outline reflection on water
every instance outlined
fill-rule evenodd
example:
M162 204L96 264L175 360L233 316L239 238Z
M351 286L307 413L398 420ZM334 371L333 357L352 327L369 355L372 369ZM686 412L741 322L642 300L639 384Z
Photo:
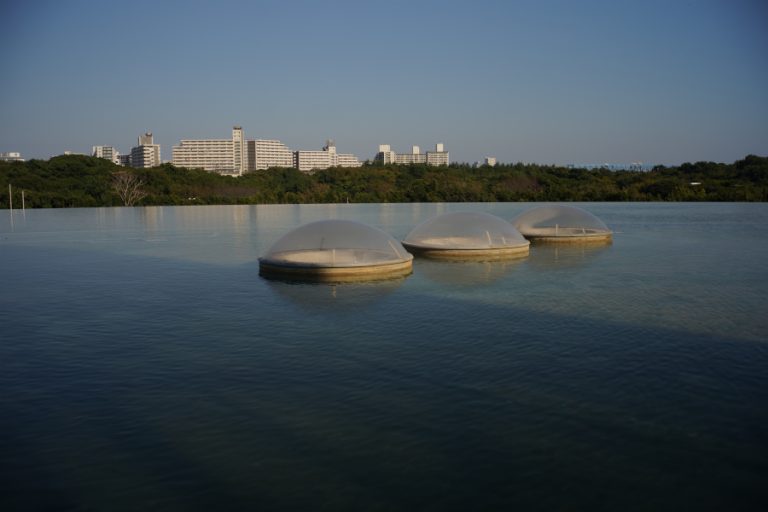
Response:
M593 243L589 244L532 244L528 262L530 269L538 271L545 271L557 268L575 268L589 264L611 248L612 243L608 241L609 242L597 244Z
M136 209L149 237L153 237L157 236L161 229L164 227L163 216L165 210L161 207L147 207L145 208L140 208Z
M506 259L495 261L450 261L421 258L414 259L414 272L426 277L429 281L443 285L474 287L481 287L490 285L502 278L521 265L525 258Z
M345 283L335 284L298 282L269 279L263 279L270 289L282 298L303 310L315 312L332 311L350 313L358 313L364 311L395 291L402 285L406 278L400 278L387 280L359 283Z

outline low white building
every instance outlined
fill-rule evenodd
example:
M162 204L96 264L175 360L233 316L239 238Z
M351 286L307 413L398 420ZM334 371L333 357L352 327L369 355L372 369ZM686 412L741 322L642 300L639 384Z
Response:
M21 162L26 161L22 157L20 152L0 152L0 161L5 161L10 162L17 161Z
M360 167L363 165L354 154L341 154L337 153L334 141L328 140L325 147L321 151L309 150L299 150L294 153L294 166L302 172L308 172L314 170L326 169L330 167Z
M424 164L437 166L440 165L449 165L450 161L448 152L444 150L444 143L437 143L434 151L427 151L425 155L421 153L419 146L412 146L411 153L407 153L399 154L392 150L390 145L387 144L379 145L379 150L374 160L383 164Z
M335 166L342 167L349 167L356 168L362 166L362 162L353 154L342 154L340 153L336 155L336 162Z

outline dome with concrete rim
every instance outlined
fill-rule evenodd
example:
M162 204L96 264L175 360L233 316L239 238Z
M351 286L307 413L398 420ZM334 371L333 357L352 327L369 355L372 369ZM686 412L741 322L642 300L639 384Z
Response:
M309 223L292 230L277 241L259 261L261 276L328 282L372 280L405 276L411 273L413 256L404 249L401 243L382 230L354 221L333 219Z
M529 242L508 222L491 214L475 212L453 212L435 216L416 226L406 237L402 244L411 252L420 256L445 259L501 259L525 256L529 251Z
M513 218L510 223L525 237L533 242L609 242L612 238L612 231L598 217L583 209L568 205L546 205L535 207L525 211Z

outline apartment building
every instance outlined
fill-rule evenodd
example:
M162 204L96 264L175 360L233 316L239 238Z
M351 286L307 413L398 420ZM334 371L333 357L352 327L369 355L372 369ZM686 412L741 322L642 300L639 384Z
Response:
M242 127L234 126L232 132L232 139L224 139L181 140L179 145L172 148L172 162L174 166L189 168L197 168L212 172L231 175L242 175L244 171L248 170L247 152Z
M284 144L278 140L255 139L257 140L247 140L247 154L248 170L263 170L275 167L294 167L294 153Z
M378 152L374 160L383 164L389 164L396 163L396 159L397 155L391 148L390 144L383 144L379 146Z
M421 154L419 146L412 146L412 150L410 154L407 153L403 154L395 154L394 163L399 164L422 164L426 163L426 154Z
M158 166L161 164L160 144L154 144L152 132L148 132L138 137L138 144L131 149L130 160L131 166L135 168L148 168Z
M0 161L12 162L16 161L21 162L25 161L20 152L0 152Z
M353 154L345 154L339 153L336 157L336 166L341 167L349 167L356 168L362 166L362 162Z
M294 153L294 167L303 172L325 169L338 166L343 167L360 167L363 165L354 154L338 154L333 140L328 140L325 147L320 151L308 150L299 150Z
M426 154L421 153L419 146L412 146L411 153L407 153L399 154L392 150L390 145L386 144L379 145L379 150L375 157L375 161L382 164L424 164L437 166L442 165L449 165L450 161L449 157L449 153L445 151L443 143L437 143L434 151L427 151Z
M121 164L120 154L114 147L110 146L92 146L92 156L109 160L117 165Z
M449 165L450 161L448 152L444 150L444 143L437 143L435 151L427 151L426 157L426 161L427 165L438 166Z
M355 155L337 153L334 142L330 139L322 150L314 151L300 150L294 152L279 140L269 139L245 140L242 127L234 126L231 139L182 140L179 145L172 147L172 163L177 166L188 168L198 168L222 174L241 175L246 171L263 170L275 167L294 167L306 172L316 169L324 169L335 166L350 167L359 167L363 165Z

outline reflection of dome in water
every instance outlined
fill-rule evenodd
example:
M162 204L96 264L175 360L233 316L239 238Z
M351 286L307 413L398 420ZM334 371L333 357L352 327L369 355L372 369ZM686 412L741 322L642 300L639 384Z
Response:
M354 314L370 308L398 289L406 279L402 278L374 281L376 282L352 282L335 284L327 283L311 283L271 279L267 282L269 287L280 297L305 311L312 312L328 312L344 314Z
M534 242L607 242L611 240L612 233L606 225L598 218L589 212L573 206L559 205L534 207L516 216L510 221L522 235Z
M478 287L487 286L503 278L526 260L521 258L490 261L453 261L421 259L415 263L417 274L441 285L456 287Z
M610 249L610 243L590 243L586 244L544 244L537 246L527 261L527 267L535 271L549 271L557 269L571 268L578 267L590 264L606 251Z
M372 280L398 277L410 274L412 270L412 257L398 241L382 230L358 222L343 220L324 220L303 225L286 234L273 245L264 257L260 258L260 275L271 277L330 282Z
M511 224L500 218L490 214L473 212L456 212L438 215L416 226L406 237L402 244L411 252L428 257L447 259L501 259L528 255L529 243Z

